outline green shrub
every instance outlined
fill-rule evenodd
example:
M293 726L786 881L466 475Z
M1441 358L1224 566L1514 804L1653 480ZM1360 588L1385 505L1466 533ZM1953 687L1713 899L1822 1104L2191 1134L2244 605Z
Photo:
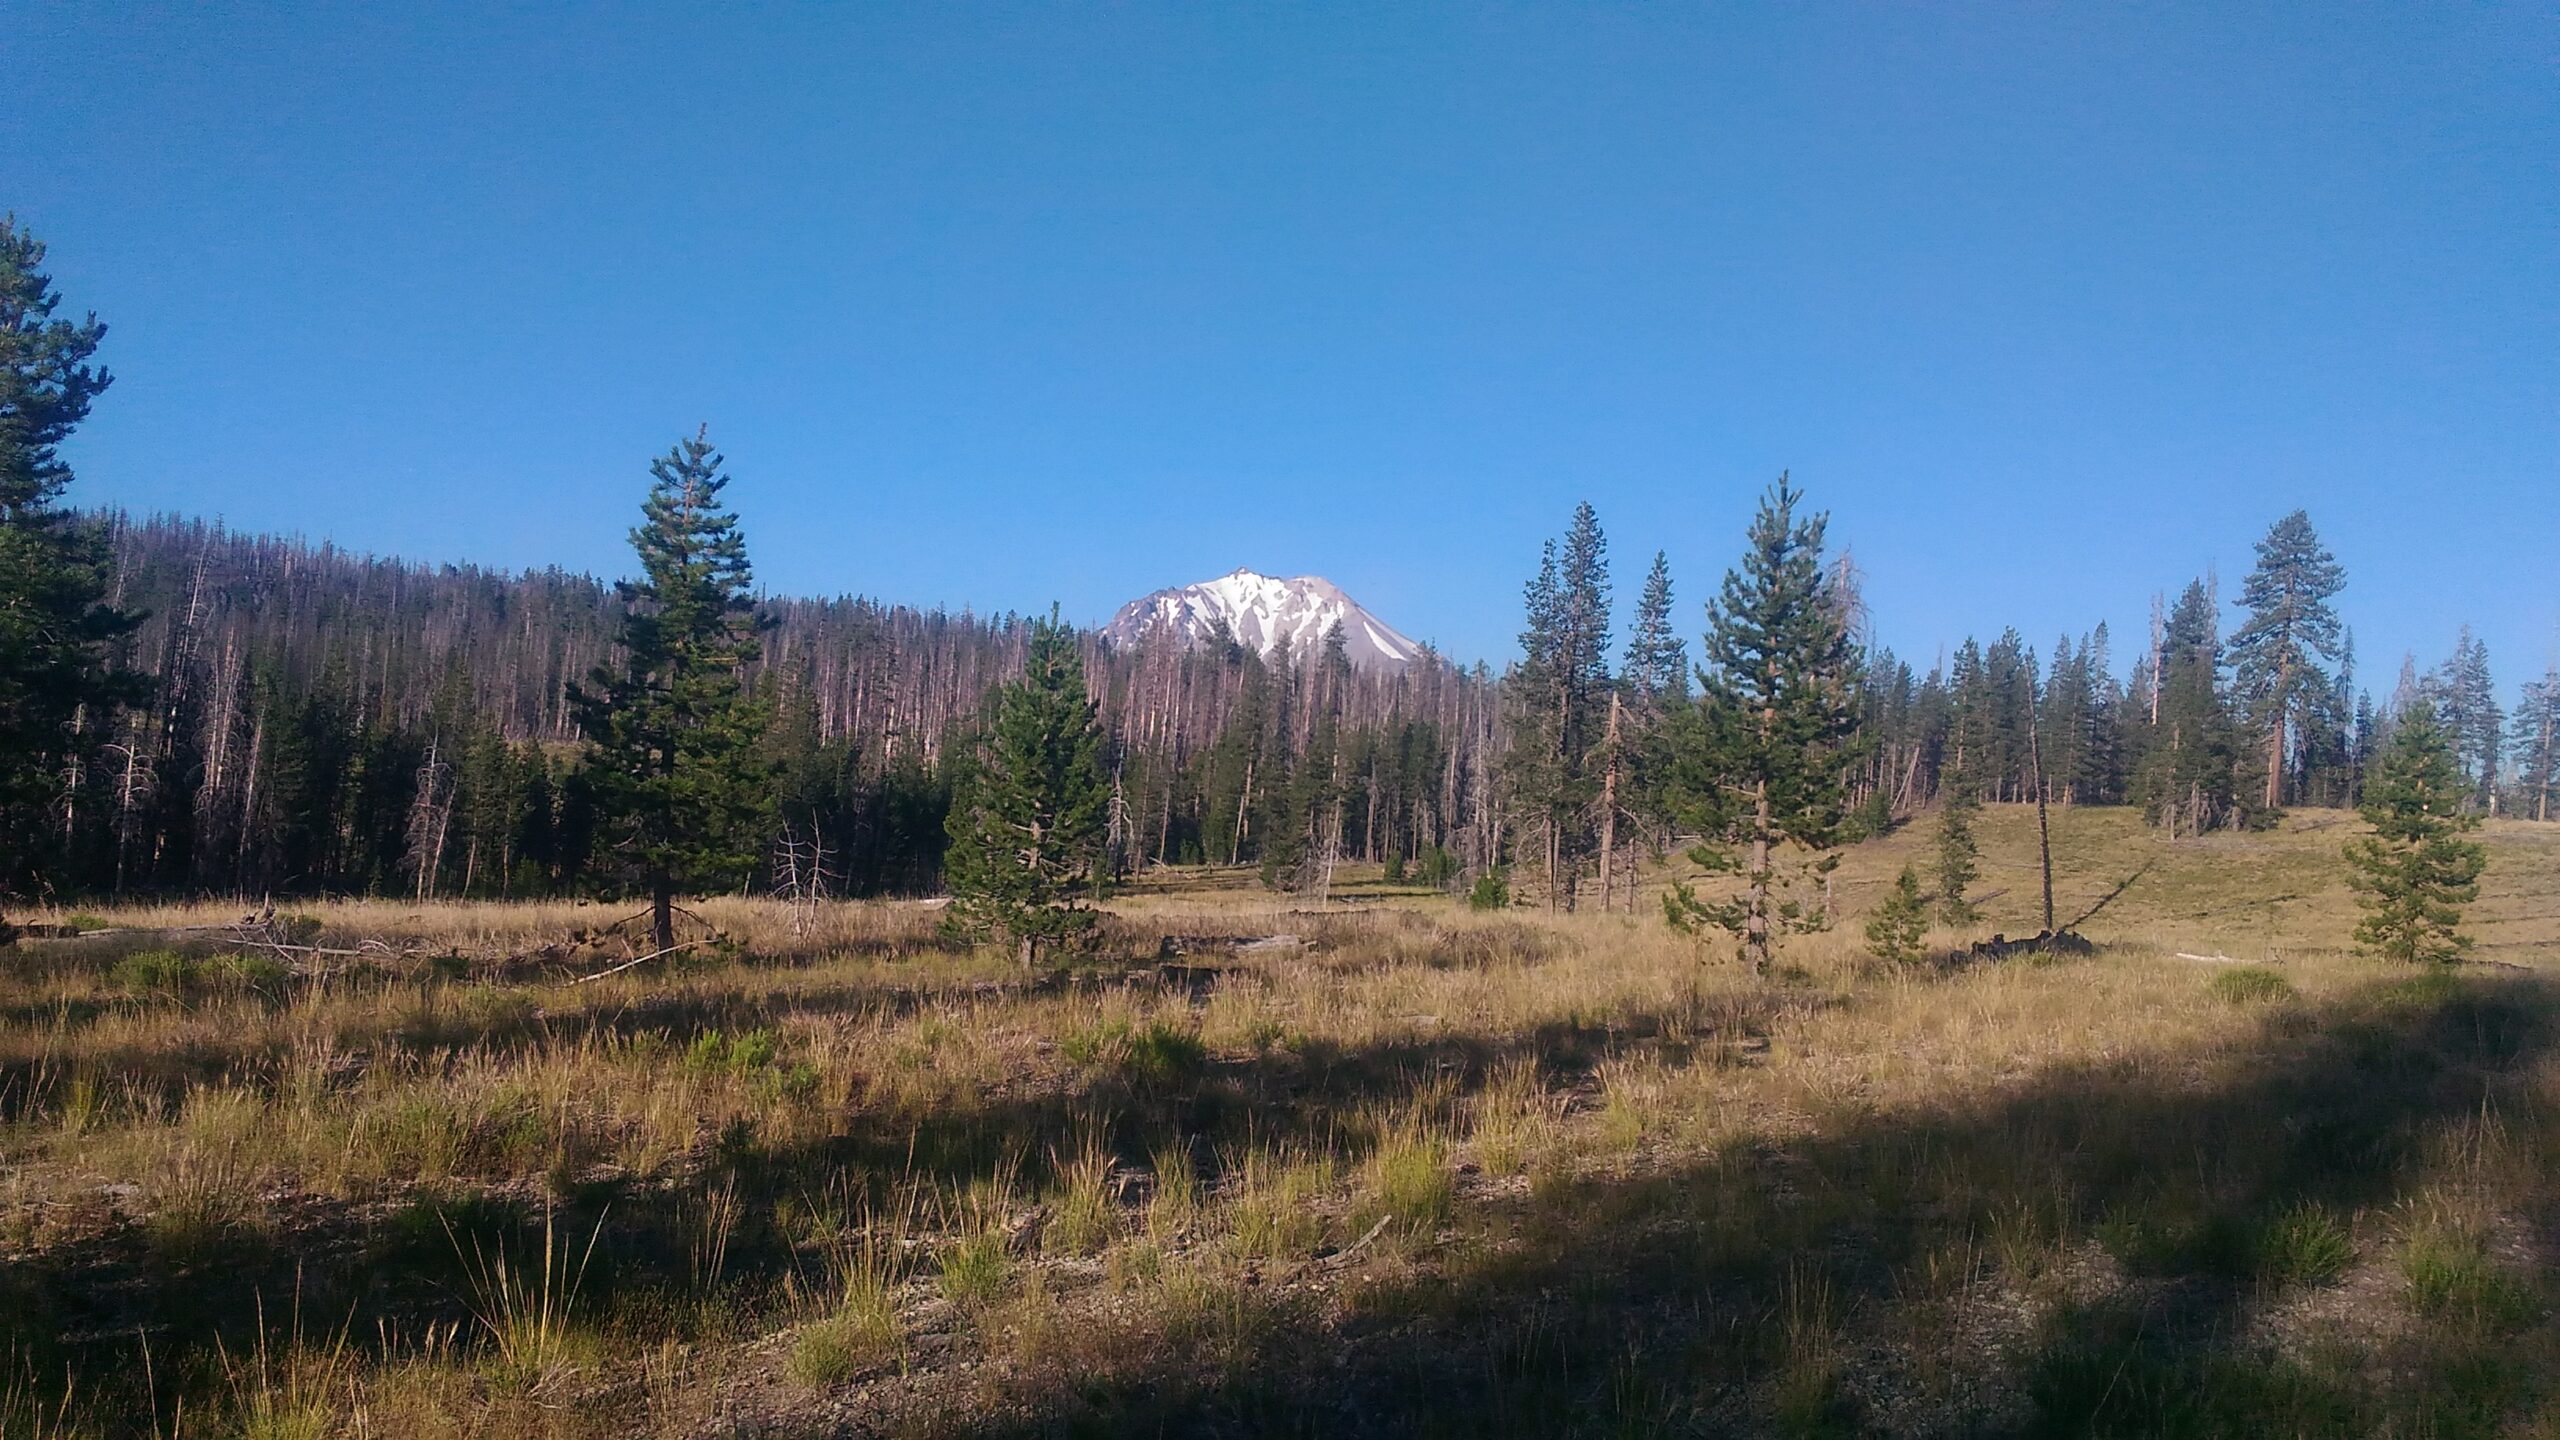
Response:
M816 1094L821 1080L821 1072L815 1064L806 1060L783 1065L775 1065L756 1074L754 1088L759 1096L768 1100L805 1100Z
M1070 1063L1081 1066L1093 1064L1105 1056L1119 1051L1131 1032L1126 1022L1112 1021L1069 1032L1060 1040L1060 1055Z
M1457 857L1447 849L1435 844L1425 846L1416 864L1414 877L1418 883L1436 889L1445 890L1458 873L1460 867Z
M243 989L272 993L280 991L294 976L291 968L270 955L249 951L201 958L168 948L129 953L109 968L107 983L132 995L185 996L222 988Z
M1479 876L1468 896L1468 903L1471 909L1485 911L1507 909L1512 902L1507 880L1501 871L1493 870Z
M774 1064L779 1054L779 1038L773 1030L761 1028L730 1035L714 1029L699 1033L687 1049L685 1063L688 1068L707 1073L724 1072L745 1075L765 1070Z
M2215 998L2229 1004L2241 1005L2287 998L2295 993L2292 984L2278 972L2262 966L2239 966L2217 973L2208 984L2208 991Z
M1161 1018L1135 1028L1125 1021L1113 1020L1069 1033L1060 1040L1061 1057L1078 1066L1115 1065L1133 1084L1162 1086L1195 1075L1206 1062L1206 1048L1194 1030Z
M108 982L117 988L136 995L177 995L201 987L205 978L203 963L173 950L159 949L131 953L118 960L109 971Z

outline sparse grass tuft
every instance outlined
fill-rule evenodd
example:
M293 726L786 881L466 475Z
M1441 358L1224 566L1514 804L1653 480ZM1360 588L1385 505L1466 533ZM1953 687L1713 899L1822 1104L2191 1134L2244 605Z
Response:
M494 1385L526 1394L543 1392L595 1359L598 1347L575 1323L577 1294L604 1228L600 1220L573 1257L558 1232L555 1217L546 1212L538 1255L511 1256L503 1246L484 1245L474 1237L466 1254L462 1236L453 1237L469 1284L471 1310L491 1348L488 1372Z
M939 1281L944 1295L964 1310L980 1310L1002 1298L1010 1282L1013 1268L1004 1231L991 1224L970 1230L944 1250L940 1260Z
M1454 1182L1446 1145L1435 1135L1413 1125L1389 1134L1371 1156L1367 1168L1375 1210L1395 1225L1409 1231L1430 1231L1450 1216Z
M857 1252L839 1271L837 1289L829 1312L802 1328L794 1341L785 1365L792 1378L812 1387L834 1387L902 1358L906 1339L898 1308L898 1281L893 1254L883 1245L869 1245Z
M2286 1212L2265 1228L2260 1245L2260 1267L2269 1282L2281 1286L2320 1286L2338 1279L2354 1262L2357 1252L2347 1227L2325 1207L2306 1202Z
M2479 1236L2438 1221L2423 1224L2408 1237L2400 1259L2410 1305L2424 1317L2457 1323L2485 1335L2503 1335L2526 1327L2541 1315L2541 1307L2531 1288L2496 1262Z
M1052 1217L1043 1238L1045 1244L1064 1253L1088 1255L1103 1251L1119 1231L1121 1221L1110 1187L1112 1157L1097 1139L1090 1139L1072 1158L1056 1166L1059 1177Z

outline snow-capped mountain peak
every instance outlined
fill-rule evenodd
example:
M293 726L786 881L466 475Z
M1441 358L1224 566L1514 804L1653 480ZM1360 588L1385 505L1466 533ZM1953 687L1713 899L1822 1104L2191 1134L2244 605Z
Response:
M1268 656L1285 637L1294 656L1307 657L1320 651L1326 632L1336 623L1343 627L1349 660L1360 668L1400 668L1420 655L1421 647L1381 621L1330 582L1318 576L1278 578L1241 568L1215 579L1156 591L1122 607L1102 633L1117 646L1133 646L1152 633L1170 633L1191 646L1207 640L1220 619L1238 643Z

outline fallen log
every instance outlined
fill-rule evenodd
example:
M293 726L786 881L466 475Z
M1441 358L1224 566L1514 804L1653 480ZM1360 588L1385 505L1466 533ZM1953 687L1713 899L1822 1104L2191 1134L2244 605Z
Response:
M580 985L600 980L654 960L698 947L702 941L688 941L677 945L655 950L582 977L578 977L568 982L572 985Z
M2001 934L1995 934L1989 940L1973 944L1968 953L1976 959L2002 959L2021 954L2063 954L2082 955L2095 954L2096 946L2074 931L2065 929L2057 931L2041 931L2033 937L2013 941Z

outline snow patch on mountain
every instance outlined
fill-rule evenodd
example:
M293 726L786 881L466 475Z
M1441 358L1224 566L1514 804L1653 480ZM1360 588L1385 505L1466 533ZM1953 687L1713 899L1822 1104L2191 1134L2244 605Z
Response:
M1397 670L1420 656L1422 647L1378 619L1328 580L1313 576L1278 578L1241 568L1217 579L1159 590L1123 606L1101 633L1117 647L1133 647L1150 634L1171 633L1188 646L1206 641L1221 619L1237 642L1267 656L1286 638L1294 657L1319 653L1327 630L1339 623L1344 630L1347 654L1356 668Z

